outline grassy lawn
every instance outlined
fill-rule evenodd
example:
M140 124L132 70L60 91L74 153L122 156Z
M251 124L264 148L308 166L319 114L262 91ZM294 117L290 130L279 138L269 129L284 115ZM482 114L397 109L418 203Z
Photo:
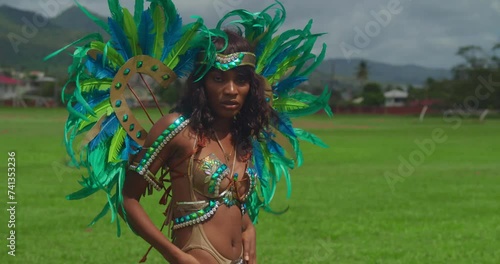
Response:
M500 263L500 160L499 119L492 119L480 124L476 119L446 121L438 117L428 118L422 124L414 117L368 116L339 116L330 119L320 116L297 120L296 124L321 137L331 147L323 149L304 143L305 164L293 172L293 191L291 199L287 200L283 187L276 196L274 206L277 210L289 207L287 214L277 216L262 212L257 225L259 263L269 264L294 263ZM65 166L67 160L62 139L66 113L64 109L16 109L0 108L0 131L1 167L5 178L0 185L0 200L4 207L0 216L0 232L3 242L0 263L137 263L149 246L125 227L120 238L116 237L115 225L109 223L109 214L92 228L86 226L103 206L105 199L101 196L81 201L66 201L63 196L79 188L77 181L83 172ZM16 257L7 256L8 219L6 167L8 151L16 151ZM145 206L158 224L163 220L162 209L157 203L158 195L144 199ZM165 263L156 251L151 253L147 263Z

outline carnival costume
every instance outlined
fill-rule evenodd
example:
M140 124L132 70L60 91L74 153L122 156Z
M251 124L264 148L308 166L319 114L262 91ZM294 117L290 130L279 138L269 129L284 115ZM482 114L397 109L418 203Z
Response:
M122 206L122 190L127 170L134 170L148 182L150 190L165 191L160 203L167 204L170 193L168 171L176 168L167 168L157 175L148 170L162 149L178 134L189 125L189 116L180 116L149 146L143 146L148 132L130 109L124 91L130 90L139 104L144 105L129 83L131 76L137 74L144 80L143 75L148 75L166 89L173 80L191 74L196 64L202 64L195 73L200 81L212 67L224 71L244 65L254 67L256 72L266 80L266 99L276 114L269 127L262 132L261 139L252 139L252 156L247 163L244 175L233 174L227 165L213 154L199 158L199 142L195 142L187 170L191 185L192 201L177 203L173 206L181 216L173 218L170 204L166 212L167 218L162 227L168 226L172 230L193 226L193 234L184 251L199 248L206 250L220 263L238 263L225 259L211 246L200 224L210 219L221 205L240 207L242 215L247 213L255 224L260 208L273 213L269 205L274 195L278 181L282 178L287 182L289 197L291 193L290 169L302 165L303 159L298 140L304 140L323 147L324 143L314 135L293 126L290 118L312 114L322 110L331 115L328 103L330 92L326 87L320 97L297 91L296 87L308 80L308 76L321 62L325 56L326 44L318 56L311 52L319 34L310 33L312 20L302 29L295 29L276 34L286 17L285 9L279 2L255 14L241 9L230 12L222 18L215 29L210 30L205 27L201 18L192 23L184 25L171 0L152 0L148 9L144 10L144 2L137 0L134 15L120 5L118 0L108 0L111 16L106 24L94 17L84 8L79 6L86 14L109 33L111 40L105 43L99 34L91 34L51 55L50 57L79 42L93 40L75 49L73 63L69 68L70 82L77 86L69 96L63 91L63 98L67 105L69 115L65 128L65 139L67 151L75 165L87 168L89 175L81 180L82 189L67 196L71 200L85 198L101 190L107 194L107 200L103 209L92 221L92 225L110 211L112 220L116 220L118 236L121 232L117 214L121 213L126 221L126 214ZM221 50L216 50L212 40L215 36L225 38L222 26L236 27L254 48L254 52L239 52L223 56ZM235 191L234 185L244 180L248 187L243 194ZM145 154L139 162L133 163L130 158L142 150ZM231 184L222 184L225 178L232 178ZM274 17L267 13L275 9ZM205 199L197 199L195 193Z

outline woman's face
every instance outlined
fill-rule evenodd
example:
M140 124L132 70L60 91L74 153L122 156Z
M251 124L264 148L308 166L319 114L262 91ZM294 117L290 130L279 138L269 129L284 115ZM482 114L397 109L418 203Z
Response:
M220 118L233 118L242 108L250 88L250 78L234 69L228 71L214 70L210 71L206 76L205 81L205 91L207 95L208 102L210 107L216 116Z

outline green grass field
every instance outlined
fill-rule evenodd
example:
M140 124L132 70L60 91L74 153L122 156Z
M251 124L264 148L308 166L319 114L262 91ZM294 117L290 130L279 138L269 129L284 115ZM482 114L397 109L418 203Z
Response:
M320 136L331 148L323 149L304 143L305 164L293 172L293 195L288 201L282 187L273 204L277 210L289 206L289 211L283 215L261 214L257 225L259 264L299 263L500 263L500 120L488 120L482 124L475 120L457 120L449 123L438 117L427 119L421 123L414 117L367 116L339 116L329 119L320 116L298 120L296 124ZM0 186L1 215L0 228L2 240L0 263L137 263L149 246L125 227L121 238L116 237L115 225L109 223L109 214L92 228L86 226L105 203L102 196L82 201L66 201L64 196L77 189L80 172L64 166L67 160L62 141L66 112L62 109L11 109L1 108L0 113L0 139L2 180ZM7 255L8 229L6 165L9 151L16 151L16 257ZM163 208L157 204L158 196L145 199L144 204L157 223L161 222ZM157 253L153 252L146 263L165 263ZM415 141L427 142L427 152L420 150ZM429 147L434 134L434 148Z

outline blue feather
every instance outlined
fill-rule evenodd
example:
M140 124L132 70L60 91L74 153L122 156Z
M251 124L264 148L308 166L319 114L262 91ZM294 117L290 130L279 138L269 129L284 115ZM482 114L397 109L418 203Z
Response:
M177 14L174 21L170 23L167 29L164 33L163 38L164 36L164 47L162 53L162 55L160 61L164 61L175 45L182 37L182 21L181 17Z
M260 41L255 50L255 54L258 59L261 56L265 49L267 43L264 41Z
M185 77L186 76L190 74L194 68L195 64L196 58L199 52L199 49L190 49L184 54L180 56L180 60L178 64L174 69L174 71L178 77L179 78Z
M102 122L100 130L96 137L89 142L89 150L92 151L101 143L111 138L116 132L120 124L115 114L113 114L108 117Z
M260 141L259 143L256 139L252 140L253 150L253 159L255 167L256 168L259 179L262 179L264 166L264 157L261 148Z
M273 74L277 71L279 65L290 53L290 52L294 50L292 46L289 47L285 49L272 60L264 69L262 73L263 77L267 77Z
M289 117L284 113L278 113L278 116L275 121L273 125L281 132L286 135L292 137L296 137L296 135L294 131L292 123Z
M278 143L273 140L269 140L267 144L269 150L271 154L277 154L284 157L285 153L283 149Z
M303 76L297 76L295 77L291 77L284 80L278 83L273 87L273 91L280 96L284 94L288 94L288 92L296 87L302 83L308 80L308 78Z
M141 48L143 54L146 55L152 56L151 51L153 50L153 46L155 37L154 30L154 23L149 9L144 11L143 10L143 14L141 18L141 22L140 22L138 31L139 37L139 44Z
M126 61L131 57L132 53L132 51L129 43L125 33L120 25L112 19L108 17L108 24L110 29L111 37L111 42L113 47L117 52L121 54L125 61Z
M84 93L83 96L84 96L86 101L92 109L93 108L105 100L109 99L109 90L95 90L91 93ZM85 107L80 103L76 103L73 107L74 110L80 113L84 114L88 114L91 113L87 111L86 107Z
M117 71L108 67L103 67L103 58L102 54L98 54L96 60L89 56L86 62L85 61L85 65L87 69L91 74L93 76L98 79L110 78L114 77Z
M121 157L122 160L128 160L130 155L134 155L138 153L141 149L141 147L137 142L132 139L131 139L129 135L127 135L125 139L125 148L122 150Z

